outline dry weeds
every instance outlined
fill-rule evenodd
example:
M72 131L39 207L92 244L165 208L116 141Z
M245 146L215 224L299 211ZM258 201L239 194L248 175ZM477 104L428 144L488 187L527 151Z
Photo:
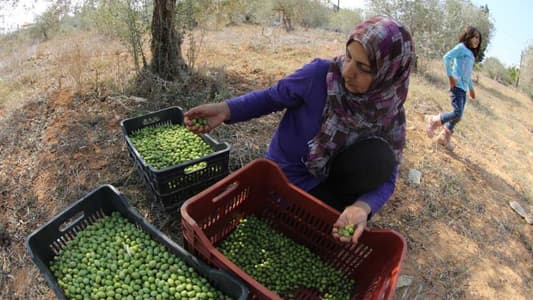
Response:
M24 249L24 240L30 233L62 211L66 206L101 184L110 183L119 188L147 219L177 241L181 241L178 216L160 211L150 197L129 160L119 125L121 119L174 104L186 107L198 102L214 100L268 86L315 57L331 57L343 52L344 37L333 33L313 31L298 31L288 34L276 29L242 26L207 33L196 63L199 72L217 78L218 83L210 85L192 80L187 86L200 92L186 96L142 102L124 95L133 67L131 59L119 44L94 34L81 33L40 44L12 41L0 53L0 121L2 128L0 135L0 299L53 299L53 294ZM368 225L373 228L391 228L404 235L408 243L408 253L401 274L414 277L412 284L397 290L395 299L526 299L533 294L533 229L509 208L508 201L515 200L531 210L533 206L533 123L530 98L481 76L476 86L479 100L470 102L453 138L458 147L452 152L438 147L425 136L424 115L450 109L441 65L436 63L419 75L413 75L407 104L408 140L395 194ZM243 124L220 127L213 135L232 144L232 168L236 168L263 154L280 115L276 114ZM409 168L415 168L423 172L421 185L410 185L406 179Z

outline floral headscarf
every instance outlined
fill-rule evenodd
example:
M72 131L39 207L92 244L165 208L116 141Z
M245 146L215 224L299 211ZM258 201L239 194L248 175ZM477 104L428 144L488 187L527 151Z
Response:
M405 144L406 126L406 120L403 105L406 99L409 83L409 76L414 55L414 46L409 32L399 23L389 18L378 16L369 19L359 24L349 38L347 44L353 41L358 41L365 49L376 72L368 92L361 94L354 94L346 90L341 72L346 55L335 57L330 65L326 78L327 84L328 98L322 116L322 125L318 134L308 143L309 153L306 165L309 171L315 176L323 178L329 174L328 161L344 148L358 141L373 137L379 137L387 141L394 151L398 164L401 160L402 151Z

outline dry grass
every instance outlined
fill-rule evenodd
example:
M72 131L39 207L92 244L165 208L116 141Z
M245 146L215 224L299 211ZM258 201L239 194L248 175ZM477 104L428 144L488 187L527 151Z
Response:
M412 285L397 290L395 299L527 299L533 292L533 235L531 227L510 209L508 202L514 199L531 210L533 206L533 126L531 100L524 95L481 76L476 87L479 100L470 102L453 138L458 147L452 152L438 147L425 136L424 115L451 109L440 62L426 65L423 75L413 75L406 108L408 120L408 140L395 194L369 224L370 228L392 228L405 236L408 242L408 254L401 274L413 277ZM179 220L154 206L128 158L119 124L121 119L173 103L166 101L137 102L135 98L119 95L126 89L133 67L131 58L119 44L94 34L80 33L40 44L11 41L0 52L0 123L0 238L0 299L46 299L54 297L43 278L26 253L22 242L31 232L59 213L69 204L100 184L111 183L123 191L144 216L175 240L180 241ZM283 31L243 25L207 33L196 64L200 73L215 77L219 81L201 90L202 82L188 82L198 93L176 98L176 103L187 107L197 101L208 101L265 87L316 57L331 57L343 52L344 36L326 32L298 31L286 35ZM243 124L218 128L214 135L232 144L232 164L235 168L262 155L280 115L276 114ZM422 183L416 186L407 183L407 173L412 167L423 172Z
M395 194L401 203L394 209L388 205L375 221L389 228L393 223L400 232L406 233L412 248L407 261L412 261L422 279L418 287L410 287L405 294L407 300L417 296L422 299L434 294L441 298L460 299L525 299L531 288L531 260L532 238L530 226L525 224L508 206L509 200L516 200L531 208L533 196L530 189L533 182L531 175L531 142L527 138L529 134L527 130L517 133L520 127L531 128L531 121L526 118L532 113L526 105L530 99L493 82L493 89L487 89L486 79L482 77L477 87L478 102L469 102L462 121L457 125L454 140L457 146L453 153L436 146L425 137L423 115L450 109L446 89L438 88L417 76L413 76L407 108L409 123L408 144L402 169L415 168L423 172L423 183L416 187L400 184ZM497 99L504 94L510 94L517 107L512 114L508 105ZM391 222L387 212L398 213L399 220ZM527 153L525 157L513 153Z

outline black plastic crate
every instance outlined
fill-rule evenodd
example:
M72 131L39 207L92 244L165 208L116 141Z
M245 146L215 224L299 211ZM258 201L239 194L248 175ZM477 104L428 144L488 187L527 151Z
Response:
M168 210L176 208L181 205L184 201L210 186L226 176L228 174L220 174L219 176L215 176L209 180L205 181L196 182L190 185L186 185L182 188L176 190L176 191L164 194L162 194L153 186L151 181L146 173L140 171L140 166L136 164L138 173L144 183L155 201L159 202L164 208Z
M147 177L144 178L145 183L150 190L153 197L157 201L167 210L177 209L185 201L189 198L193 196L214 184L225 177L228 173L224 173L217 176L212 176L210 179L196 182L186 185L187 184L182 184L183 187L177 189L173 192L161 194L158 189L154 187ZM189 179L194 179L194 177L186 177Z
M168 251L181 259L199 274L204 277L216 288L232 298L243 300L247 298L248 290L242 283L224 271L214 269L209 267L170 239L139 215L137 211L130 206L125 196L110 185L102 185L74 203L57 216L27 237L25 245L33 261L41 271L49 285L59 299L66 299L64 292L59 286L49 267L52 260L55 256L59 255L69 241L73 239L90 224L103 217L107 216L116 211L150 235L152 239L165 246Z
M176 106L154 112L137 117L124 120L120 123L125 137L128 151L136 166L144 174L143 180L147 181L151 191L157 201L167 210L178 208L186 200L190 197L195 195L224 177L229 174L229 159L230 145L227 143L220 143L207 134L200 135L204 142L211 146L213 153L201 158L189 161L162 169L157 169L147 163L134 146L130 138L131 135L146 127L155 127L163 125L182 125L184 121L183 112L181 108ZM188 168L200 163L205 163L205 167L194 171L188 172Z

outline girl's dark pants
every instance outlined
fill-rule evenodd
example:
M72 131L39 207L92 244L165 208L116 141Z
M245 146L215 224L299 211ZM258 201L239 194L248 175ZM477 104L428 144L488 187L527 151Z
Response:
M466 92L460 88L455 87L450 90L451 103L453 108L453 112L448 112L440 114L441 123L452 132L455 126L461 119L464 111L466 100Z
M308 192L339 211L343 211L345 207L354 203L357 199L357 197L377 187L390 178L396 164L393 150L387 142L381 139L373 138L358 142L348 147L333 158L330 167L329 177L317 186Z

